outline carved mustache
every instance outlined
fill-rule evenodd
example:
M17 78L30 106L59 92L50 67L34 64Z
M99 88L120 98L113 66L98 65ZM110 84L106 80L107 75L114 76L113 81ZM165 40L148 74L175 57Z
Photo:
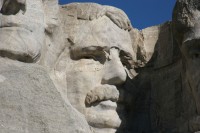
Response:
M109 85L101 85L103 86L99 86L92 90L88 92L86 97L85 99L85 103L86 105L90 105L96 102L104 101L106 100L110 100L114 102L117 102L119 99L119 92L116 87L117 86Z

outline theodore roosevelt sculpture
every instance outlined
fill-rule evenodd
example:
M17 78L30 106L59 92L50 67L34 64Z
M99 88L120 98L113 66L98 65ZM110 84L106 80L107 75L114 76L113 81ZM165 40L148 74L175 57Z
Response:
M131 39L129 33L131 26L127 16L124 12L117 8L90 3L74 3L63 6L62 5L63 25L67 47L63 52L55 69L59 73L65 73L66 78L62 78L67 81L67 89L60 90L61 94L68 97L71 104L80 112L85 115L87 122L91 126L95 133L113 133L120 130L124 113L124 101L121 92L123 92L123 85L131 74L130 72L133 59L135 56L133 51ZM97 19L93 19L87 14L93 14L94 16L98 16Z
M172 67L176 74L172 76L173 71L168 73L168 69L171 64L163 57L170 55L173 43L168 45L168 40L164 43L163 37L171 36L171 31L165 29L170 29L171 23L168 23L163 26L156 26L140 31L134 31L131 26L128 18L123 11L113 7L99 5L92 3L75 3L66 5L59 8L57 0L0 0L0 132L23 132L38 133L42 132L59 133L107 133L120 132L122 133L151 131L151 126L146 130L141 130L136 127L146 128L143 121L147 120L158 126L158 132L192 133L200 131L199 116L200 112L199 93L199 40L199 4L198 0L177 0L173 15L173 34L180 47L183 61L183 68L181 75L183 83L181 91L174 91L174 87L167 82L175 79L179 72L179 67ZM145 70L152 70L147 77L153 78L147 82L140 81L139 87L146 83L147 91L142 88L137 88L142 91L142 96L136 94L139 101L136 105L131 104L133 95L126 96L127 88L130 90L135 88L133 86L126 86L128 82L133 82L129 79L135 77L133 68L139 58L142 65L148 62L141 59L144 59L153 53L155 44L160 48L155 51L164 56L159 56L159 60L156 65L161 66L167 74L159 72L152 76L153 70L148 68ZM161 104L159 112L154 112L154 101L151 101L155 94L159 94L157 99ZM156 122L148 116L155 113L163 117L156 117ZM125 129L127 124L134 126L134 131ZM136 109L141 111L139 115L128 111L133 111ZM147 103L150 108L141 108L143 103ZM134 33L134 39L131 40L130 32ZM127 121L128 113L134 114ZM182 96L184 89L189 93ZM147 98L151 102L142 102ZM127 105L133 109L127 111ZM150 97L144 98L148 92ZM180 108L180 105L184 105L184 109ZM151 85L156 88L151 90ZM144 80L139 78L136 80ZM167 88L163 87L167 84Z

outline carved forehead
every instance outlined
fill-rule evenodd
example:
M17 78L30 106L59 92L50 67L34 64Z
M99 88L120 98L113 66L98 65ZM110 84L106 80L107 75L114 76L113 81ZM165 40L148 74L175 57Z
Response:
M125 30L129 30L130 31L132 27L131 24L131 23L128 17L122 10L111 6L107 6L101 5L94 3L72 3L65 5L61 6L61 8L65 10L66 16L70 16L74 18L83 20L87 20L91 21L97 18L104 16L106 16L114 23L119 27Z
M183 25L188 26L192 26L195 21L199 20L200 16L200 1L198 0L177 0L176 4L173 11L173 19L174 21L178 21Z
M121 49L130 53L133 53L132 49L131 40L129 32L121 29L111 21L108 17L105 16L98 19L91 21L87 21L81 20L77 21L77 22L76 26L71 29L71 31L69 34L69 36L73 38L74 44L75 44L74 47L86 47L95 46L106 47L110 48L113 47L117 47Z
M175 7L174 7L172 20L173 30L174 35L180 46L182 43L182 42L186 35L190 34L195 31L197 27L200 27L197 25L200 25L200 1L198 0L177 0Z
M44 2L57 2L58 4L58 0L41 0Z
M45 15L46 13L47 20L52 20L50 21L54 20L53 21L57 20L59 9L58 0L43 0Z
M113 17L120 22L130 22L126 14L121 10L114 7L105 6L94 3L73 3L62 6L61 8L63 24L63 27L66 34L65 37L67 38L77 46L88 46L95 45L112 47L111 45L119 47L130 50L131 42L130 35L128 30L125 30L128 28L121 27L112 20L112 16ZM108 14L106 13L109 12Z
M55 6L57 11L58 9L58 0L42 0L44 5L45 5L46 8L51 8L51 10L55 10Z

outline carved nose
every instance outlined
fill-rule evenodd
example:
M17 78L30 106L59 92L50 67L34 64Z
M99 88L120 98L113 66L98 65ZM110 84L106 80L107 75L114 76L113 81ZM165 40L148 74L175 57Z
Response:
M26 0L1 0L0 7L1 11L0 9L0 13L2 13L4 15L16 15L21 9L24 13L26 9L25 5L26 7Z
M113 54L112 55L110 60L108 61L106 61L105 65L105 69L104 74L102 80L102 84L106 84L115 85L123 84L126 80L127 76L126 72L123 66L119 57L119 54L115 51L111 53Z

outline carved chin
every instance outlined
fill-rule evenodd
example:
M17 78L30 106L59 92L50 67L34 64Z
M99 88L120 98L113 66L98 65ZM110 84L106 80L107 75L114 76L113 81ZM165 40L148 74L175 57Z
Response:
M2 57L6 57L11 59L29 63L34 62L39 58L41 49L41 43L38 43L43 41L36 41L36 40L31 32L25 29L16 27L6 27L0 29L0 41L1 39L0 46L0 56Z

